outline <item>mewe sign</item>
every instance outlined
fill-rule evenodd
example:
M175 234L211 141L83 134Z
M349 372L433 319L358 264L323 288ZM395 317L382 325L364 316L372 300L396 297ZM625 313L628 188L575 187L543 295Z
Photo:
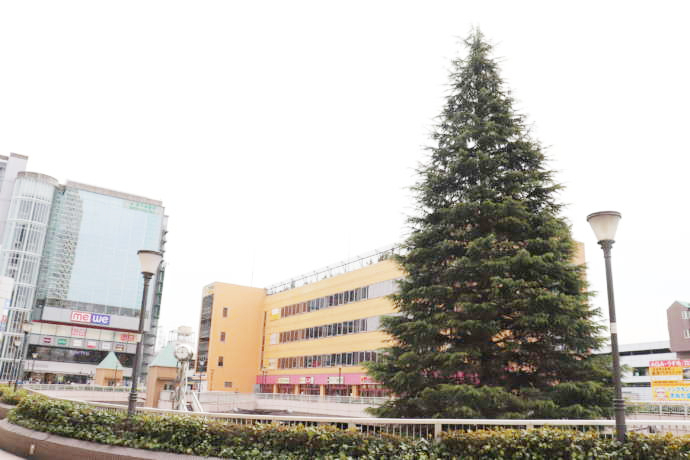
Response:
M75 311L71 311L70 320L74 322L88 323L98 325L110 325L110 317L109 315L87 312Z

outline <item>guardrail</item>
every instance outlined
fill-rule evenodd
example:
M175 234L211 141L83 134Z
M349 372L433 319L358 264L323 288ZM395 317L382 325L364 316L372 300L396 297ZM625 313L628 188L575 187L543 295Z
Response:
M377 406L391 399L384 397L363 397L341 396L301 395L281 393L256 393L255 395L257 399L280 400L289 400L313 402L328 402L352 404L363 404L373 406Z
M79 391L112 392L129 392L132 388L129 386L108 386L90 385L68 384L22 384L22 388L40 391ZM145 392L146 389L141 387L136 390L139 392Z
M443 432L452 431L472 431L504 428L525 429L541 427L557 427L583 431L594 430L607 437L615 437L615 420L555 420L471 419L407 419L385 418L360 418L305 416L242 414L223 414L203 412L184 412L172 410L138 407L136 413L153 414L185 415L210 420L222 420L237 424L272 424L312 426L317 425L330 425L345 429L354 429L365 434L378 435L385 433L409 437L439 440ZM626 423L629 431L653 433L670 432L676 434L690 434L690 420L627 420ZM125 414L128 408L122 405L88 402L64 398L52 398L85 404L102 411Z
M676 418L680 417L685 418L689 418L690 410L690 402L674 401L626 401L626 414L631 415L653 415L661 417L671 417Z

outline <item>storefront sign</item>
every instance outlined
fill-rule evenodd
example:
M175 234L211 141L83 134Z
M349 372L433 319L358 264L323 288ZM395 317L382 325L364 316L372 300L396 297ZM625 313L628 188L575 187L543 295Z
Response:
M85 337L86 335L86 328L76 327L72 327L71 330L71 336L76 337Z
M340 376L341 377L334 376L330 376L332 377L328 377L327 382L329 384L343 384L344 382L344 377Z
M110 325L110 315L100 314L88 312L75 311L71 311L70 318L71 321L76 322L88 323L98 325Z
M42 343L45 344L51 344L53 343L53 339L54 338L45 336L43 337L42 338Z
M112 346L112 343L110 342L102 342L101 345L101 349L104 350L111 350Z
M653 399L657 401L690 401L690 360L662 360L660 361L651 361L649 367Z
M300 377L299 379L299 383L302 384L314 384L315 380L314 381L314 377L308 376L304 376L306 377Z
M124 333L126 334L119 334L118 339L118 341L123 342L135 342L136 340L136 338L134 334L128 334Z
M98 343L99 342L90 340L88 341L87 342L86 347L89 349L97 349L98 347Z
M57 338L57 345L63 346L67 346L68 344L68 339L64 338Z
M72 339L72 346L76 348L79 348L83 347L83 339Z
M289 384L290 382L290 378L288 377L280 377L277 379L277 383L280 384Z
M125 344L120 343L116 343L114 346L114 350L116 351L120 351L121 352L125 351Z
M372 377L364 375L360 376L360 383L363 384L374 384L376 383Z

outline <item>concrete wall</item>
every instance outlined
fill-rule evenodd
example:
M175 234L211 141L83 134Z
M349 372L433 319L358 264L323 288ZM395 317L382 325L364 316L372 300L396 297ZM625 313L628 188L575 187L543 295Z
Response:
M244 393L252 393L259 365L259 352L263 321L262 309L266 290L223 283L213 283L212 287L214 297L212 310L208 357L207 385L208 391L236 391ZM223 365L219 366L219 357L223 357ZM223 310L227 307L227 316L223 317ZM221 333L224 333L225 340L221 342Z

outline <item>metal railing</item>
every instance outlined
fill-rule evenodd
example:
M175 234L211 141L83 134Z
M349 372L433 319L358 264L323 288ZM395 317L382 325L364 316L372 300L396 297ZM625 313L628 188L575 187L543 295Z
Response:
M352 404L362 404L372 406L377 406L390 400L390 398L384 397L364 397L342 396L331 396L309 395L281 393L256 393L255 395L258 399L277 400L287 400L313 402L326 402Z
M21 388L40 391L83 391L106 392L129 392L132 388L129 386L108 386L90 385L68 384L23 384ZM141 387L136 390L139 392L146 392L145 388Z
M285 281L267 287L266 291L268 295L272 295L287 290L299 287L319 281L328 278L346 273L384 260L401 251L398 246L389 246L384 248L380 248L338 263L333 265L318 269L310 273L295 277Z
M203 412L184 412L171 410L139 407L136 413L168 415L183 415L191 417L199 417L205 420L220 420L243 425L254 424L301 425L305 426L330 425L343 429L353 429L365 434L375 435L390 434L409 437L439 440L443 432L487 430L504 428L527 429L542 427L556 427L582 431L594 430L607 437L615 438L615 420L554 420L472 419L406 419L384 418L358 418L307 416L241 414L223 414ZM628 431L632 432L690 434L690 420L627 420ZM122 405L88 402L64 398L52 398L80 403L105 412L127 414L127 407Z
M633 416L642 415L647 416L651 415L659 417L663 417L671 419L688 419L690 414L690 403L681 401L626 401L626 415Z

